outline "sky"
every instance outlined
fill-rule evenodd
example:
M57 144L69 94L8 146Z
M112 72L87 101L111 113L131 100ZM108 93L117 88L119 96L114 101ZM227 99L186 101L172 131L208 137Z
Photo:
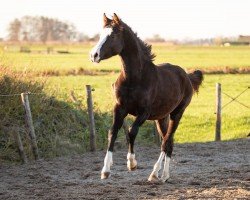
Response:
M150 0L61 0L1 0L0 25L0 37L6 37L9 22L15 18L19 18L26 15L39 16L46 16L60 19L66 21L72 22L77 27L78 31L82 32L91 36L100 32L102 25L102 18L104 12L110 17L114 12L135 31L144 39L157 33L166 39L193 39L208 38L222 36L226 37L229 36L250 35L250 0Z

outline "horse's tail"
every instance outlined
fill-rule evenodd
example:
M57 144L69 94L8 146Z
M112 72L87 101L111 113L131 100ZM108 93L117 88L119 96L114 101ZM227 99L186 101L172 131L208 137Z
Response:
M197 92L198 94L199 88L199 87L202 83L203 79L204 79L202 71L198 70L196 70L193 72L188 74L188 76L192 84L192 85L194 92Z

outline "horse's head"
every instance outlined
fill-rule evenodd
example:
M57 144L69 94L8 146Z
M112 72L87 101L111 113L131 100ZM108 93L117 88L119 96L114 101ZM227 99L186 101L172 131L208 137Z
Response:
M119 54L122 50L124 45L123 36L123 28L121 22L121 21L115 13L114 14L113 19L108 19L104 13L103 18L104 24L103 29L100 35L100 38L98 42L94 48L92 49L90 55L92 63L93 62L99 63L102 60L107 59L111 57Z

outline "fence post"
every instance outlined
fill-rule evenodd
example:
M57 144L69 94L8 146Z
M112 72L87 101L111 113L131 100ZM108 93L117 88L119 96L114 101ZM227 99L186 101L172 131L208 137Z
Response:
M37 144L35 132L33 124L32 116L31 112L30 107L28 96L28 93L21 93L21 97L22 103L24 107L25 111L25 120L28 132L29 137L30 139L32 150L35 160L39 159L38 149Z
M216 83L216 122L215 137L215 141L220 141L221 139L221 85L220 83Z
M16 143L18 147L18 151L21 159L24 164L28 163L27 162L27 158L25 153L24 150L22 142L20 135L18 131L15 132L14 130L13 133Z
M89 126L90 132L90 151L95 151L96 149L96 143L95 132L95 128L94 115L93 111L92 94L92 90L90 85L86 85L87 96L87 100L88 112L90 122Z

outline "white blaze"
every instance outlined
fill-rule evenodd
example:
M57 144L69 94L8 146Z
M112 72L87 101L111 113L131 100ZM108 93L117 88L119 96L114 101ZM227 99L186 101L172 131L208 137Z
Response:
M100 38L98 42L95 46L91 51L90 55L92 63L93 62L97 62L97 64L100 60L100 50L103 45L106 41L108 37L109 36L111 35L113 30L111 29L113 28L104 28L101 33L100 36ZM97 55L97 57L93 57L95 56L96 53Z

